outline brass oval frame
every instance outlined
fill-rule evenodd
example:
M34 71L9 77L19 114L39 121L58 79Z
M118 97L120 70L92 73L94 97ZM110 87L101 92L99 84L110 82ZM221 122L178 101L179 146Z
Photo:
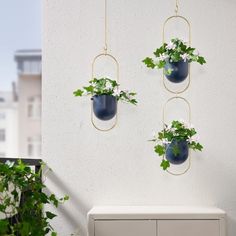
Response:
M188 108L188 112L189 124L191 123L191 107L189 102L184 97L178 96L174 96L176 97L172 97L167 100L163 107L162 120L163 118L163 128L165 127L166 111L167 106L169 103L175 99L180 99L186 103ZM188 166L186 168L183 172L177 173L171 171L167 169L166 171L170 174L175 176L179 176L184 174L190 169L191 165L191 150L189 150ZM165 160L165 155L163 155L163 160Z
M106 53L102 53L95 56L95 57L92 62L92 70L91 77L93 80L94 76L94 72L95 64L98 58L102 57L106 57L107 56L113 60L117 68L116 71L116 80L118 84L119 82L119 64L117 60L113 55ZM115 117L115 121L113 125L110 128L106 129L99 128L95 123L94 116L93 107L93 103L91 100L91 122L92 124L97 130L105 132L108 131L112 130L117 124L118 120L118 103L117 106L117 112Z
M165 41L165 29L168 22L173 19L179 18L183 20L187 25L189 30L188 31L188 35L189 39L188 44L190 47L191 43L191 25L189 21L184 17L180 15L173 15L166 19L163 25L162 37L163 43L164 45ZM166 79L164 73L164 68L163 71L163 84L166 90L173 94L180 94L186 91L189 87L191 82L190 65L189 63L189 69L188 82L184 89L178 91L174 91L169 88L168 87L165 81L166 81Z

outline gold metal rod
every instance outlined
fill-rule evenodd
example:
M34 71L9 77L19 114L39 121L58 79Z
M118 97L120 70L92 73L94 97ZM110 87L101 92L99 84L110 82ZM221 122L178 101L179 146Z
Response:
M106 55L108 50L107 39L107 0L103 0L106 2L104 2L105 6L104 13L104 51Z
M176 0L176 3L175 12L177 16L178 14L179 7L178 0Z
M188 121L190 125L191 121L191 107L189 102L184 97L178 96L174 96L176 97L172 97L167 100L163 107L162 117L163 123L163 127L164 127L166 119L166 109L168 104L174 100L177 99L181 100L187 104L188 110Z

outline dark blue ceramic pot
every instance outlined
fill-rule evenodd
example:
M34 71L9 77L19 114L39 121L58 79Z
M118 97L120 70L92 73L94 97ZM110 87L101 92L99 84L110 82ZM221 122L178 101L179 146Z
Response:
M188 61L180 60L182 61L176 62L172 62L166 61L166 63L164 69L167 73L168 70L171 70L171 72L172 73L168 74L165 73L166 78L170 81L174 83L179 83L183 81L187 78L189 71Z
M96 95L92 97L93 103L93 110L96 117L101 120L106 121L111 119L116 115L117 111L117 98L111 95Z
M189 149L187 141L183 140L173 140L171 143L166 146L166 158L171 164L175 164L176 165L184 163L187 160L189 152ZM178 148L179 152L179 153L175 155L173 151L174 148Z

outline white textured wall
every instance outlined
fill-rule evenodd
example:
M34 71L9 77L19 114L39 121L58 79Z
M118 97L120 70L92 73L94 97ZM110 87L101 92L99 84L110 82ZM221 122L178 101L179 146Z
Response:
M90 79L92 58L101 51L103 44L103 0L44 0L43 71L43 157L54 171L48 178L49 189L60 194L68 193L72 198L59 212L59 218L53 222L61 236L68 235L78 227L84 236L86 228L86 213L94 205L122 204L127 205L179 204L194 205L217 205L228 212L228 236L234 236L236 232L236 166L235 145L236 95L235 91L236 83L235 57L236 47L236 4L235 0L181 0L180 12L191 21L193 34L192 45L198 47L209 63L203 67L197 64L192 64L192 85L185 95L192 104L193 122L198 129L205 148L202 154L194 154L191 171L181 177L173 177L163 172L159 167L160 158L153 153L152 144L147 142L152 132L161 128L161 112L163 103L170 95L163 88L161 80L161 72L147 70L140 61L161 44L161 30L164 19L172 14L174 9L174 1L156 0L143 1L133 0L108 1L109 15L109 41L113 54L118 58L121 68L121 83L124 87L138 91L139 104L136 108L126 104L120 105L119 124L114 130L108 133L101 133L94 129L90 122L90 98L73 98L72 91L86 83Z

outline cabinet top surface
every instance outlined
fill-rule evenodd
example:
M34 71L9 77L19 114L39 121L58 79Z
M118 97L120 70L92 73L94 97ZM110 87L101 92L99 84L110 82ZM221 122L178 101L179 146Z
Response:
M168 219L175 218L183 219L194 218L199 219L203 218L208 219L216 219L221 218L225 216L225 212L218 208L214 207L202 206L203 207L197 206L94 206L88 213L88 217L96 219L146 219L144 218L153 219Z

